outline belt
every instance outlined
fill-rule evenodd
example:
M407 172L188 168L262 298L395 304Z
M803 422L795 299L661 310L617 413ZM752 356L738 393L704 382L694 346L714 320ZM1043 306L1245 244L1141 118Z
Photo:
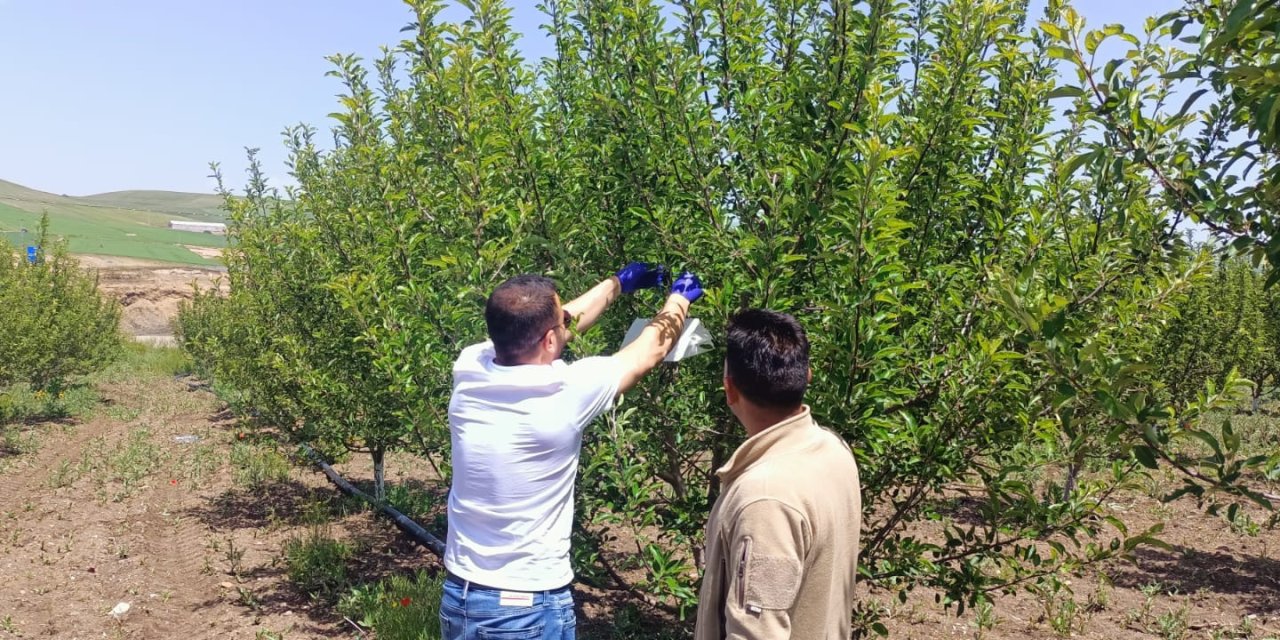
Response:
M505 589L502 589L481 584L468 580L457 575L450 571L446 571L447 575L446 579L453 582L458 585L473 588L496 591L502 591Z
M471 589L479 589L493 591L511 591L523 593L549 593L562 591L567 589L572 585L569 583L557 588L544 590L530 591L514 589L505 589L481 584L474 581L468 580L455 574L451 571L446 570L446 580L451 581L458 585Z

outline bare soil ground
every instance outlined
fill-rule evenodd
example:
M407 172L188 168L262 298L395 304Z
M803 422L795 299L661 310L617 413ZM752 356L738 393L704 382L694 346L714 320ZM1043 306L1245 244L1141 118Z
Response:
M124 373L99 386L103 399L87 417L23 426L27 447L0 456L0 638L334 638L363 637L331 605L312 601L289 582L281 555L284 542L309 532L308 515L320 510L330 514L330 532L359 548L353 573L359 582L439 566L433 556L403 539L389 522L360 509L346 510L337 492L320 473L300 465L263 489L247 487L231 460L232 448L254 440L211 394L184 381ZM1070 577L1065 590L1047 597L1020 595L999 600L980 628L972 610L958 618L940 611L928 593L916 592L902 605L883 592L866 595L885 601L886 622L895 638L1280 638L1280 530L1236 531L1187 502L1165 506L1138 492L1118 499L1113 506L1140 527L1164 521L1171 550L1143 549L1134 564L1117 562ZM639 638L633 613L627 635L619 634L625 594L578 586L582 638ZM411 456L390 457L387 480L438 492L439 486L428 464ZM357 483L371 477L368 462L358 457L338 468ZM124 602L129 612L117 617L109 613ZM183 442L178 436L197 436L197 442Z
M1251 522L1262 526L1233 528L1220 517L1209 516L1188 499L1168 504L1137 491L1117 495L1111 505L1112 512L1127 523L1131 532L1140 532L1160 522L1165 528L1159 536L1170 548L1139 547L1131 561L1111 561L1062 577L1060 589L1038 594L996 595L995 605L983 611L967 610L960 616L944 614L929 590L912 593L905 604L884 593L864 594L880 602L892 637L965 638L1012 639L1016 638L1179 639L1280 638L1280 530L1265 527L1269 514L1261 509L1247 511ZM1160 495L1177 486L1170 477L1157 477L1152 487Z
M28 425L26 436L32 450L0 460L0 637L99 638L263 638L315 638L352 637L354 629L328 606L316 603L288 585L279 555L284 541L309 531L302 514L337 504L337 493L323 476L304 468L292 468L287 479L256 491L237 481L228 453L241 436L238 425L209 393L170 379L125 379L103 385L101 405L87 419ZM332 523L333 536L359 541L358 574L368 578L430 564L422 552L400 538L394 528L364 511ZM127 602L129 612L117 617L110 612ZM197 436L193 444L174 439L180 436Z
M103 292L120 301L122 308L122 330L129 335L152 344L173 344L172 322L176 317L180 304L192 298L194 285L206 290L216 287L226 291L225 272L221 269L180 266L131 258L85 255L76 256L83 266L98 273L100 287ZM197 248L203 251L220 255L220 249Z

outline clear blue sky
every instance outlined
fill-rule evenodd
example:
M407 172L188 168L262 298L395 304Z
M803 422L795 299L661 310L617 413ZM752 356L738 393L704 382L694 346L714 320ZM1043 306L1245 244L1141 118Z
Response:
M231 185L243 184L244 147L259 147L268 173L278 186L287 179L279 133L287 125L306 122L327 130L326 114L335 110L336 80L324 76L329 67L325 55L351 52L371 59L382 45L399 41L399 29L411 20L410 9L396 0L115 0L0 0L0 178L45 191L78 195L129 189L156 189L210 192L207 162L220 161ZM1177 8L1179 0L1076 0L1075 5L1091 24L1120 23L1139 33L1146 16ZM550 52L533 0L511 0L525 58L536 59ZM455 19L463 15L454 7L446 15ZM1033 0L1037 13L1044 0Z

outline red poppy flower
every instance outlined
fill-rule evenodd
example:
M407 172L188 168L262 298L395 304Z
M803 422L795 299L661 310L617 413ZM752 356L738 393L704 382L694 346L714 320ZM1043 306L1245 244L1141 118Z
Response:
M408 607L411 603L411 598L405 597L400 599L400 606L403 607Z
M178 483L177 479L171 479L171 485L177 485Z

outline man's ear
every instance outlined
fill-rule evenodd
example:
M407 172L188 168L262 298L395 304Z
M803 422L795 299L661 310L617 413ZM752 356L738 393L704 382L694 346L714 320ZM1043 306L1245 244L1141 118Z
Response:
M730 406L737 404L741 397L739 390L734 385L729 377L726 374L723 378L723 385L725 392L726 404Z
M812 380L813 376L811 367L807 369L807 382L812 382Z

